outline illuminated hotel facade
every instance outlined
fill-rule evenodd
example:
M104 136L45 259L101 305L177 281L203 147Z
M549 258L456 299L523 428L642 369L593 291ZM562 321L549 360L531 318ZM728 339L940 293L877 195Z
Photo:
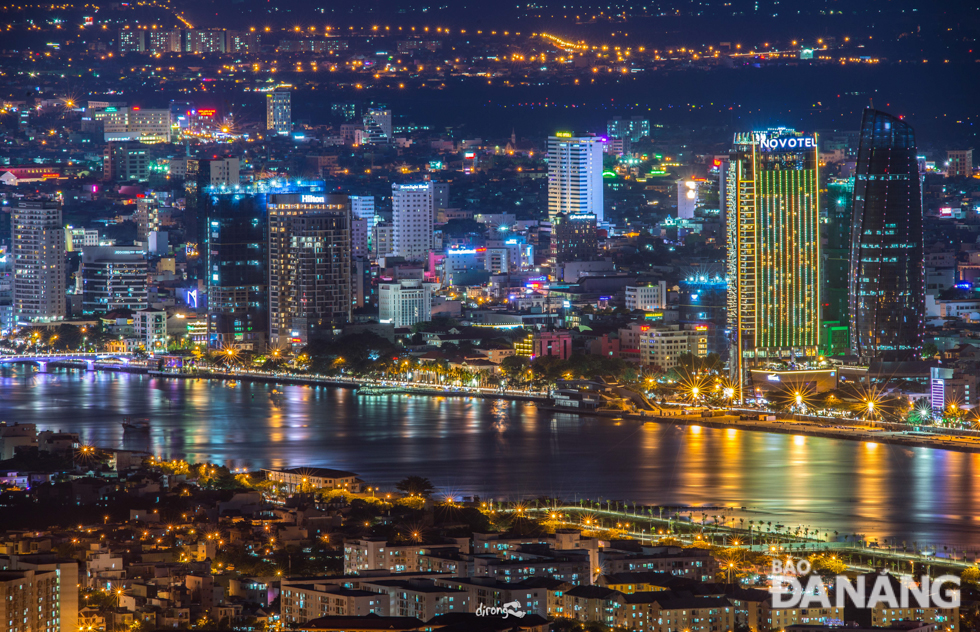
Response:
M270 194L268 203L269 249L269 301L270 343L276 347L291 344L304 345L322 332L326 333L350 321L352 305L350 205L347 195L310 194Z
M601 224L604 218L602 168L603 148L601 139L596 137L574 137L569 133L560 133L548 139L548 217L553 223L559 214L571 215L594 214Z
M748 367L772 361L789 361L817 356L820 331L819 293L820 283L819 186L817 137L782 128L767 131L736 134L726 177L728 308L728 324L731 349L729 362L732 379L740 385L744 385Z

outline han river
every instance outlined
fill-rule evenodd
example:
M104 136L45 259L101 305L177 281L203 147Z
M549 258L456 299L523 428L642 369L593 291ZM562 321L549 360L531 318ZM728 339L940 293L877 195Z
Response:
M920 543L980 546L980 455L811 437L624 421L540 411L533 403L483 399L392 396L357 397L350 389L156 378L143 375L58 369L44 375L25 365L0 367L0 421L38 424L39 428L79 432L82 442L102 447L146 450L159 457L212 462L234 468L291 467L326 467L354 471L368 484L390 490L399 479L412 474L428 477L443 494L508 500L536 496L556 496L571 501L584 498L620 499L650 505L727 507L738 517L794 527L803 525L823 531ZM120 422L126 417L149 418L150 434L124 433ZM723 512L705 509L710 517Z

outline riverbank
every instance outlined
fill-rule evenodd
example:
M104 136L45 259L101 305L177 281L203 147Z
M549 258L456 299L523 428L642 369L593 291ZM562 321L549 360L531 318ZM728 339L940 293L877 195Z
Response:
M486 399L504 399L522 401L549 402L550 398L543 394L529 393L472 387L463 390L446 387L442 388L419 386L412 386L397 382L335 379L320 377L265 375L253 373L228 373L205 371L199 371L192 373L182 373L148 370L146 374L158 378L189 379L213 379L227 381L244 381L271 384L337 387L357 390L366 387L380 387L392 389L397 392L381 394L366 394L365 396L377 397L398 394L443 397L476 397Z
M651 423L738 430L807 436L863 442L873 445L884 444L947 450L970 453L980 453L980 438L956 435L942 435L925 432L911 434L907 431L884 429L876 425L842 426L838 420L829 421L825 424L813 421L799 421L791 419L761 420L745 420L733 415L706 417L682 414L666 416L647 414L640 415L609 411L582 411L561 407L543 406L542 409L554 412L601 417ZM897 424L886 424L893 427Z
M153 377L167 379L209 379L227 381L246 381L259 383L354 389L366 387L380 387L395 389L398 393L370 394L365 397L384 397L395 394L435 397L498 399L535 402L539 409L550 412L625 420L642 423L673 424L682 426L740 430L816 437L861 442L874 446L884 444L912 448L927 448L969 453L980 453L980 436L969 436L942 429L946 434L931 431L909 432L902 424L888 423L864 423L856 425L851 421L833 419L825 422L815 420L779 419L772 420L744 419L734 415L703 417L697 414L657 415L653 413L631 414L624 411L592 411L551 405L551 399L544 394L469 387L465 389L422 387L391 381L373 381L337 378L288 375L267 375L253 372L229 373L214 371L197 371L190 373L159 371L143 367L125 366L111 367L99 366L101 370L148 374ZM58 362L58 366L78 368L77 364Z

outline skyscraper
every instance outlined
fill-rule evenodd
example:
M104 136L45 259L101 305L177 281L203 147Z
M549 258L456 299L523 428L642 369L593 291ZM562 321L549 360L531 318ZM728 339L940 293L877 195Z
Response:
M268 205L269 219L269 270L270 342L275 345L302 344L349 321L352 309L351 216L347 195L327 195L321 194L271 194Z
M392 184L393 236L393 255L416 261L425 259L433 245L433 228L435 212L436 183L427 182L416 184Z
M852 353L866 359L902 360L912 358L921 346L923 306L923 239L921 198L914 132L908 124L888 114L868 108L863 116L855 178L851 245L850 300Z
M63 319L66 314L66 289L65 238L60 205L55 201L21 200L13 210L13 243L12 252L14 260L13 310L15 319L19 322L43 322Z
M726 176L728 261L728 322L732 347L729 360L733 379L743 384L747 366L771 360L790 359L816 356L820 329L819 295L820 273L818 153L816 138L791 130L780 128L761 132L736 134Z
M823 269L821 275L823 282L821 297L822 313L821 354L828 355L850 354L850 338L848 333L851 321L849 316L851 227L852 222L854 177L844 178L832 178L827 181L826 194L822 198L825 210L825 219L821 225Z
M594 137L577 138L565 133L559 133L548 140L548 214L551 221L559 214L576 215L590 213L596 215L598 222L603 223L602 140Z
M212 348L230 347L260 351L264 349L267 337L269 304L267 268L268 264L267 219L260 197L233 193L215 193L209 190L204 193L204 203L207 222L203 253L206 258L206 276L208 291L208 345Z
M266 122L267 130L281 135L288 135L291 129L291 96L289 90L281 88L266 93Z
M136 310L143 310L148 308L147 267L146 254L143 248L110 246L87 246L82 248L82 256L78 275L81 281L83 314L106 313L120 308Z

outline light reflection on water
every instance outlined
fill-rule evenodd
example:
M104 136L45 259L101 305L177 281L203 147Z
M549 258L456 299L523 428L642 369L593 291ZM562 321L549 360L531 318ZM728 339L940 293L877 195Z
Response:
M456 494L507 499L525 495L625 499L649 504L745 506L739 517L776 524L817 526L823 531L914 541L980 545L980 455L776 434L637 423L541 412L531 403L480 400L475 398L359 397L350 390L196 380L163 380L128 374L61 371L40 376L26 366L0 368L0 421L38 423L41 427L79 432L84 442L109 447L148 450L160 457L211 461L234 467L319 466L353 470L370 483L389 487L408 474L423 475ZM150 418L152 427L149 437L124 435L120 423L125 416Z

